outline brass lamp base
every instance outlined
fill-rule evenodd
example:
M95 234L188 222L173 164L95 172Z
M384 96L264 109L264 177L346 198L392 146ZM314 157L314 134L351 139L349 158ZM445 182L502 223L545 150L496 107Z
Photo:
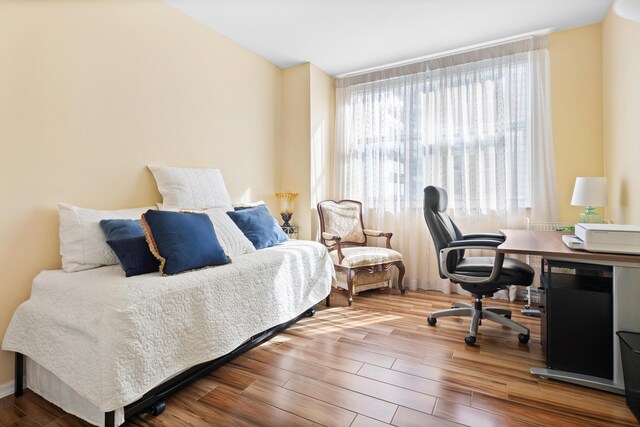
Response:
M284 222L283 221L282 227L285 228L291 228L291 226L289 222L290 221L292 217L292 213L281 213L281 216Z

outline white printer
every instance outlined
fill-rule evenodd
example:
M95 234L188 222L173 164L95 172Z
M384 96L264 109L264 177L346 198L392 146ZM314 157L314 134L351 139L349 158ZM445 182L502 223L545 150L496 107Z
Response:
M575 224L575 236L571 236L567 235L563 236L563 240L568 247L574 249L581 249L593 252L618 253L621 254L640 254L640 226L630 225L606 224L582 223Z

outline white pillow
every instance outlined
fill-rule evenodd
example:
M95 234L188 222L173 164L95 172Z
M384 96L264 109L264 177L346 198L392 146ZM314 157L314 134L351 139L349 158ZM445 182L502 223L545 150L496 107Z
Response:
M120 262L106 242L105 236L98 222L103 219L139 219L141 214L154 207L149 207L118 210L103 210L87 209L61 203L59 203L59 216L60 226L59 230L60 240L60 253L62 257L62 269L66 272L74 272L96 268L105 265L114 265Z
M162 167L156 166L148 166L152 172L156 181L158 189L163 198L163 206L165 210L196 209L201 210L216 207L224 207L232 210L231 201L221 173L219 169Z
M214 226L219 242L227 255L231 258L243 254L255 252L256 250L252 243L237 226L226 213L227 208L213 208L205 211L209 216Z

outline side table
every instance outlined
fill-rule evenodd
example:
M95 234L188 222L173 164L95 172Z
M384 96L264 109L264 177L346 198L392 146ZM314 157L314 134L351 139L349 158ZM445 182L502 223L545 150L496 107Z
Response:
M282 229L288 237L290 239L298 239L299 233L299 227L297 226L290 226L288 227L281 227Z

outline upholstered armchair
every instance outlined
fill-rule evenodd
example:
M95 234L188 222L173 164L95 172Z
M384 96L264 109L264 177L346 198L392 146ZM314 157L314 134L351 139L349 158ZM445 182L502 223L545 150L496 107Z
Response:
M348 304L351 305L353 295L366 290L384 287L390 287L392 278L390 269L394 266L399 270L398 287L404 295L403 279L405 268L400 253L392 249L391 244L392 233L383 232L364 228L361 203L353 200L326 200L317 204L320 221L321 241L328 249L336 270L337 280L336 286L346 290L348 294ZM373 247L367 246L368 238L386 238L386 247ZM329 305L329 297L326 304Z

